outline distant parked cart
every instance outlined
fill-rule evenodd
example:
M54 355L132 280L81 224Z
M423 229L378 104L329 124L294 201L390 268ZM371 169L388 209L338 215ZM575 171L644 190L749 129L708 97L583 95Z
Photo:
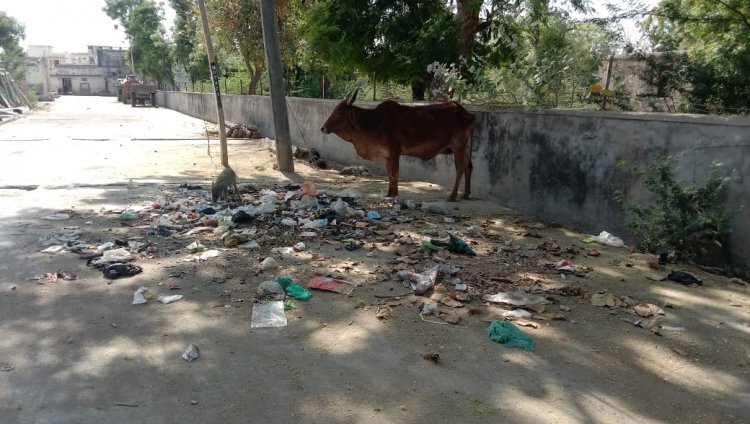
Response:
M147 101L151 107L156 107L156 86L151 84L128 84L128 94L132 108L138 104L145 106Z

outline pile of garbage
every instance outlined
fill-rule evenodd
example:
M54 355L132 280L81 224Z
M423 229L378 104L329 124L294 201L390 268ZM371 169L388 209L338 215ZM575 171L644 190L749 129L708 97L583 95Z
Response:
M653 330L661 321L652 318L664 315L664 311L652 303L607 293L589 293L570 280L587 278L593 268L576 264L577 257L598 257L602 254L592 246L563 246L545 240L533 246L517 243L480 225L457 225L463 218L455 215L445 202L416 202L391 198L363 204L356 190L317 190L313 183L264 186L242 185L239 202L213 205L209 191L199 186L181 185L177 192L165 192L151 201L117 212L120 225L138 230L138 235L122 239L82 241L80 227L66 226L39 239L45 253L74 252L109 279L125 278L143 272L138 260L167 255L164 246L178 242L185 262L199 262L220 256L229 250L251 252L259 257L254 268L266 280L260 283L253 304L251 328L287 326L285 311L295 308L293 300L308 301L313 295L312 290L322 290L350 296L360 284L343 275L318 275L296 284L290 276L264 277L274 274L283 260L309 250L309 245L332 245L336 250L361 251L368 257L377 258L386 246L394 253L377 267L380 281L389 280L402 283L405 291L376 295L376 318L389 320L399 306L407 306L425 322L457 326L465 316L483 315L482 320L490 323L487 333L493 341L533 351L535 344L514 326L538 328L540 320L571 320L572 307L560 303L559 297L573 297L576 304L588 299L593 305L628 311L637 319L627 322ZM147 287L140 287L133 295L133 305L142 305L154 298L160 303L167 304L181 299L182 295L152 294ZM597 242L609 247L624 247L623 241L603 231L599 236L585 238L584 244ZM58 272L39 275L37 279L46 283L68 278L71 274ZM477 267L473 261L478 256L494 255L489 267ZM58 211L45 219L63 221L71 217L72 211ZM532 231L522 231L520 237L541 238ZM422 225L430 221L437 221L450 227ZM409 234L398 233L401 224L411 229ZM532 230L544 228L544 224L537 223L527 226ZM685 281L690 281L685 275L673 274ZM508 273L499 272L503 265L507 265ZM178 286L171 284L166 289L177 290ZM489 249L482 245L500 246Z

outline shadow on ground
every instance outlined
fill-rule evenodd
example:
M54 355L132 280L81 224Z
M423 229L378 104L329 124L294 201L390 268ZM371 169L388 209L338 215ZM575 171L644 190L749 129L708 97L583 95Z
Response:
M119 186L84 187L57 200L77 197L75 216L68 221L46 221L38 218L55 211L41 206L6 212L0 220L0 335L0 365L14 368L0 373L0 415L5 423L99 422L121 423L226 422L418 422L589 423L612 422L663 422L740 423L750 416L750 353L747 293L719 278L708 278L704 287L692 288L633 277L639 266L624 250L604 247L592 276L574 281L590 291L606 289L613 293L681 305L668 311L670 325L686 327L659 337L622 321L623 312L590 306L589 300L553 295L554 306L570 306L573 311L567 321L540 321L540 329L523 329L535 339L536 352L508 348L487 340L482 316L465 315L460 325L440 325L420 321L414 296L406 296L383 322L374 316L379 305L389 301L375 296L404 292L402 284L380 278L388 269L386 252L369 258L363 253L336 251L318 239L308 242L307 250L325 253L327 259L316 264L303 257L281 258L279 270L259 271L257 263L273 246L265 246L260 253L229 250L207 261L186 262L188 237L148 235L147 225L121 226L116 214L100 210L103 204L114 208L149 202L183 182L207 181L201 172L189 170L176 176L140 175L135 189ZM41 254L38 237L70 224L83 228L81 239L99 242L137 237L156 244L158 255L136 261L145 271L134 277L111 281L73 254ZM287 273L300 283L316 273L344 275L363 284L350 296L320 292L287 313L288 327L278 329L250 329L251 300L259 283ZM453 257L467 276L490 272L518 277L525 271L491 239L478 239L478 257ZM504 238L531 246L542 241L519 237L519 218L502 209L462 201L456 214L465 216L455 228L494 221ZM314 177L319 186L358 187L364 199L375 202L382 179L346 179L323 172ZM167 294L166 282L180 284L184 300L170 304L131 305L134 290L145 285L155 294ZM241 183L263 186L288 184L289 179L273 177L271 164L255 176L240 172ZM542 231L544 239L564 245L577 243L581 234L560 226ZM31 275L64 270L78 274L80 279L41 285L29 280ZM443 226L442 217L426 216L401 231L422 232L427 226ZM201 357L190 364L179 357L190 342L200 346ZM422 352L440 352L438 364L421 359ZM403 196L425 191L403 184ZM202 243L218 247L218 240L201 236ZM442 191L427 191L425 196L442 197ZM484 309L476 301L464 308ZM153 179L167 184L138 182ZM313 178L303 172L298 179ZM427 269L428 261L415 265Z

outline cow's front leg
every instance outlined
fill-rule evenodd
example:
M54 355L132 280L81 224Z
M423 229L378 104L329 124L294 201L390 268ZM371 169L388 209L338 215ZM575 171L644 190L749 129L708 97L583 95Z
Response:
M392 155L387 158L386 165L388 176L388 197L394 197L398 196L398 189L399 167L399 155Z

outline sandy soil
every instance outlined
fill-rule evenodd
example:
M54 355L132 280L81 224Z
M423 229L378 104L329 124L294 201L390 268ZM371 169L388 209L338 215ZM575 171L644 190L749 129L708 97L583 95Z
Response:
M289 186L311 180L319 192L357 194L356 207L380 212L382 220L346 218L308 238L300 238L301 231L267 219L255 223L260 250L225 248L220 236L212 233L186 234L202 217L183 213L187 226L167 236L153 233L160 211L149 209L156 199L198 201L221 169L217 141L206 142L205 123L164 109L130 108L109 98L64 97L25 118L0 126L0 394L0 422L11 423L393 422L616 423L741 423L750 415L750 287L681 263L653 269L651 256L580 240L586 235L556 223L540 221L483 200L449 203L446 215L411 209L395 211L390 200L379 197L387 182L381 177L341 176L337 171L314 169L297 159L294 174L276 172L272 141L230 141L230 163L238 173L245 201L258 200L260 189L274 189L283 196ZM285 328L252 329L250 323L259 284L285 274L302 285L316 275L338 275L358 285L350 296L316 290L309 301L295 301ZM70 225L82 229L80 239L96 245L117 239L153 244L134 261L144 272L128 278L109 280L74 253L43 254L40 239ZM485 328L507 308L483 300L486 295L518 290L544 297L544 306L515 324L536 343L533 353L489 341ZM419 297L393 278L398 270L424 271L441 262L460 268L455 277L469 286L468 292L454 292L450 277ZM440 250L433 255L414 253L421 240L444 238L449 230L470 244L478 255L470 256ZM402 202L434 202L446 197L446 188L419 182L401 182ZM131 305L134 291L144 285L153 294L183 294L176 303ZM687 287L672 281L658 281L671 270L683 270L703 279L703 286ZM195 241L221 253L205 261L189 260L188 245ZM30 277L60 271L75 273L78 279L41 284ZM200 348L201 358L187 363L180 355L191 342ZM439 302L440 316L419 317L421 304ZM129 207L142 211L141 220L122 222L118 214ZM286 256L271 250L303 241L306 249ZM641 318L647 303L658 307L665 315ZM554 270L560 260L573 262L574 274ZM59 222L42 218L62 210L71 217ZM279 267L263 271L260 262L273 256ZM203 190L179 189L180 184L199 185ZM438 353L437 362L423 359L425 353Z

